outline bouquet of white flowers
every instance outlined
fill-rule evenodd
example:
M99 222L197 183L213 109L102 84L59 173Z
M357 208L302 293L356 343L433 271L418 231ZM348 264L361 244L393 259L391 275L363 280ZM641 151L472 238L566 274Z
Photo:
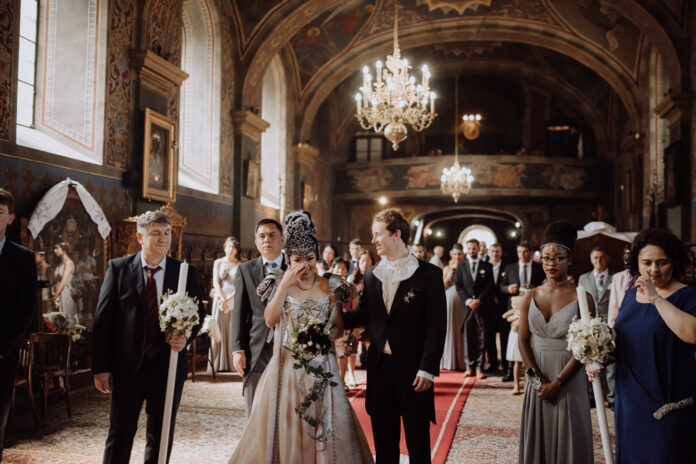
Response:
M566 336L568 344L568 350L572 352L575 358L583 364L590 363L591 370L597 370L602 368L608 355L614 348L614 336L604 317L600 316L586 320L582 320L574 317Z
M159 308L159 314L160 328L166 332L172 332L184 335L187 339L191 336L193 328L200 322L198 311L198 300L185 293L180 294L169 291L162 295L162 301Z

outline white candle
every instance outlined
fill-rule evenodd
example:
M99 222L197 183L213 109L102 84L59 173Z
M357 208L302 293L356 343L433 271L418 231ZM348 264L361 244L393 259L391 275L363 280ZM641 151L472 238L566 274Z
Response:
M177 291L178 294L181 295L185 294L186 290L188 271L189 266L187 262L183 261L180 266L179 273L179 277Z
M590 320L590 315L587 300L587 294L585 290L582 286L578 285L577 288L578 303L582 320Z

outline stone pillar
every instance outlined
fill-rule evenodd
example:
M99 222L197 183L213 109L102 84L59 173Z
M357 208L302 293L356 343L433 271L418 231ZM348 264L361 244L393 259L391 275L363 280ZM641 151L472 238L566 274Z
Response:
M293 147L293 154L292 161L294 172L294 203L297 209L304 209L310 213L317 229L317 238L322 245L332 241L331 228L331 201L333 180L331 166L319 156L319 150L309 144L299 143Z
M256 214L256 208L260 191L260 146L261 134L271 125L252 112L247 110L232 111L232 120L234 129L233 206L234 204L232 231L238 238L242 247L247 248L254 246L254 225L257 221ZM257 170L254 175L254 169L250 169L251 163L256 163Z
M669 200L667 189L675 189L676 198L673 204L664 204L665 220L665 225L673 229L673 232L685 240L690 240L692 235L691 224L691 214L694 207L694 198L691 187L691 157L689 151L692 139L691 128L691 109L694 97L692 93L678 93L674 92L667 95L657 106L655 110L659 117L667 119L670 138L670 143L666 149L675 150L674 165L665 164L665 198Z

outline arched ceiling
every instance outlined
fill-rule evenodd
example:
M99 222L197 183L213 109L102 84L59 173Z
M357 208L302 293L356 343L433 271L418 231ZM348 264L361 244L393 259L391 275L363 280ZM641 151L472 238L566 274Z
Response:
M516 62L526 75L538 78L549 88L558 90L563 97L579 105L581 113L588 117L606 112L607 93L615 95L623 106L631 129L636 130L640 119L642 83L640 72L646 68L641 62L648 47L654 47L661 55L671 78L671 88L680 89L680 64L674 47L684 23L686 0L669 0L662 2L622 0L400 0L399 5L399 39L403 54L414 54L413 64L427 61L435 75L453 74L469 67L481 73L514 75ZM395 0L251 0L244 2L232 2L245 75L241 94L243 105L252 105L259 99L259 81L271 58L282 51L291 58L298 112L302 116L298 128L301 140L308 139L320 107L328 100L344 102L343 96L332 94L349 91L356 71L391 52ZM601 127L594 127L598 143L604 143ZM337 127L345 127L344 116L337 115ZM597 125L605 123L601 118L594 117Z

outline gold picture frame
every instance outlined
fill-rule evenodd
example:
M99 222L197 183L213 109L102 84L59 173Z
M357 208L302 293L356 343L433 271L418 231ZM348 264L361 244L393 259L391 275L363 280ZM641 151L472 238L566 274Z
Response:
M176 125L174 121L146 107L145 112L145 124L143 154L142 189L142 196L147 199L175 203L178 165L173 147L176 134Z

